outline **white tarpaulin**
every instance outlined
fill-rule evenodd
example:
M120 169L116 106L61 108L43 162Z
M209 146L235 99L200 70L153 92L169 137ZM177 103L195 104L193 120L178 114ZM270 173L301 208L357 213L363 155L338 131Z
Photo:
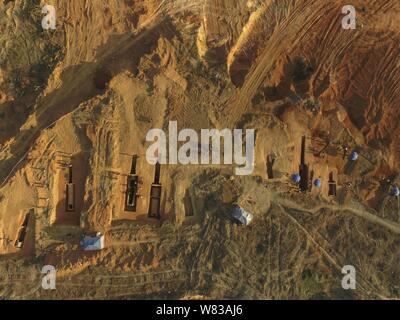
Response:
M235 205L233 209L232 215L235 219L239 221L244 225L246 225L246 226L250 224L253 218L253 216L251 213L247 212L239 206L237 205Z

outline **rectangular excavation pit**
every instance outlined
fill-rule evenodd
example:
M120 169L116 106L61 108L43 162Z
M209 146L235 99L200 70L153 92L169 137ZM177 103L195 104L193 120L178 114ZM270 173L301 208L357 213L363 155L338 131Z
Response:
M125 198L125 211L136 212L137 206L137 200L139 179L138 176L128 176L127 183L127 188Z
M274 177L273 167L275 162L275 158L271 155L267 155L267 160L266 164L267 170L267 175L268 179L273 179Z
M191 194L189 189L187 189L185 193L184 200L184 205L185 217L190 217L194 216L194 211Z
M63 225L80 225L80 215L84 205L85 186L88 161L87 155L83 153L72 155L69 160L62 163L58 163L57 171L54 184L56 197L56 204L54 224Z
M139 178L136 173L137 159L139 158L135 154L132 158L131 170L130 173L127 178L127 184L125 196L125 211L136 212L137 208L138 195L139 185Z
M150 198L149 210L148 215L151 218L155 218L160 219L161 198L162 188L162 186L153 184L151 187Z
M33 218L34 210L30 209L28 213L25 214L18 230L16 239L14 243L14 246L19 249L23 249L26 241L27 239L28 228L31 220Z
M151 218L155 218L160 219L161 198L162 192L162 187L160 183L160 182L161 165L157 162L155 166L155 170L154 181L152 185L151 184L150 199L148 215Z
M69 175L68 182L66 185L66 211L69 212L75 212L75 186L72 179L72 165L70 165L68 169L69 169Z
M335 182L333 172L332 172L329 173L328 188L328 195L331 196L335 196L337 195L337 191L336 180Z
M148 216L150 199L149 195L154 176L154 166L149 165L146 160L140 162L141 156L137 155L135 159L132 153L121 153L124 157L120 157L120 167L115 171L116 181L116 190L118 193L115 198L118 202L118 208L112 218L112 224L117 225L124 222L134 221L138 222L142 221L148 223L157 222L148 220Z
M22 249L25 240L26 234L26 228L22 227L21 227L18 232L18 234L17 238L15 242L15 247Z
M301 150L299 171L300 179L301 177L300 184L300 191L305 192L309 191L309 170L308 166L305 162L306 139L306 137L305 136L302 137Z

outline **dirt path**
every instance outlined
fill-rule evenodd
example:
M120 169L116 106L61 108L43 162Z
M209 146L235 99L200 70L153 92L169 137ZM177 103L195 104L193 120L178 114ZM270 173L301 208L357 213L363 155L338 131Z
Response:
M281 213L288 217L292 222L296 224L299 229L306 235L307 239L311 241L317 248L330 262L337 270L337 271L341 273L342 267L345 263L339 261L337 257L334 257L333 253L331 253L322 245L321 245L320 241L317 241L315 235L311 234L294 216L288 213L283 206L279 204L278 206L280 209ZM367 293L370 296L377 296L382 299L386 300L391 299L380 294L378 289L368 281L365 278L365 277L358 272L357 278L358 280L357 286ZM361 278L361 284L359 283Z
M283 198L279 198L279 203L284 206L293 209L314 214L315 214L322 209L328 209L337 212L349 212L362 218L368 221L381 226L397 234L400 234L400 224L382 218L368 212L369 211L354 208L347 206L341 206L339 207L335 205L325 204L321 204L312 208L306 208L292 201Z

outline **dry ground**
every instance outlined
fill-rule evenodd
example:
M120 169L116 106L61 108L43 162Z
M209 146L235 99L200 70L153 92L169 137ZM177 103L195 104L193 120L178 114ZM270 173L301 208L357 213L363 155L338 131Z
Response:
M389 183L398 183L400 156L399 135L400 61L400 3L396 0L353 0L358 13L357 30L341 29L342 7L349 1L299 0L235 1L225 0L177 0L46 1L57 9L57 29L52 31L41 30L41 0L0 1L0 271L0 296L11 299L214 298L267 299L327 298L332 299L400 299L400 215L398 199L388 196ZM233 166L204 165L200 166L165 165L161 170L162 198L160 221L147 218L148 196L155 169L147 163L145 133L152 128L165 128L175 119L179 128L256 128L255 170L250 177L234 176ZM315 176L324 179L323 187L306 194L299 193L289 180L289 175L298 170L300 140L304 134L307 138L307 161ZM139 154L138 173L143 179L143 196L137 214L125 212L123 204L126 180L132 154ZM73 163L77 189L77 212L72 218L65 210L65 185L67 169L59 163ZM83 232L100 231L106 233L106 248L101 252L86 254L78 246ZM250 227L237 226L229 217L229 208L234 201L256 215ZM58 271L57 291L40 290L40 269L45 264L53 264ZM14 243L22 218L31 207L35 209L23 251L16 249ZM357 271L357 290L348 292L341 289L341 267L354 264ZM328 197L327 182L329 172L333 172L338 185L338 197ZM359 150L360 158L356 164L349 163L342 147ZM274 179L268 179L265 165L269 154L274 156Z

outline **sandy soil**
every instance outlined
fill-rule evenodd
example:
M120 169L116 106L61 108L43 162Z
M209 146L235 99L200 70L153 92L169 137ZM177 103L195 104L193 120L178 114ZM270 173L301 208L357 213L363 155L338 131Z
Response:
M265 299L335 299L400 299L400 220L399 199L389 195L390 185L399 184L400 146L397 137L400 132L398 101L400 97L399 77L400 3L396 0L379 1L373 0L353 1L358 11L357 30L341 29L342 7L347 1L299 0L234 1L222 0L46 1L57 8L57 28L53 31L41 31L41 0L0 1L0 78L0 296L12 299L66 299L166 298L187 299L228 298ZM234 176L234 165L161 165L161 218L148 218L150 192L155 168L146 161L146 133L153 128L167 129L169 121L178 121L178 129L229 128L256 129L255 166L252 176ZM322 180L323 186L302 194L289 178L299 169L301 136L307 137L306 160L314 177ZM139 155L137 174L143 180L137 212L124 211L127 178L133 154ZM101 252L85 253L78 244L84 233L104 232L107 245ZM57 290L45 291L40 288L40 269L45 264L55 265L58 275ZM255 216L249 227L235 225L229 214L232 203L238 203ZM357 269L357 291L341 290L341 267L350 264ZM75 213L65 211L65 188L71 163L76 190ZM22 218L30 209L34 209L23 250L13 246ZM337 185L337 197L328 196L328 180L331 172ZM361 156L355 163L348 160L348 151L357 150ZM274 177L268 177L266 163L272 156Z

